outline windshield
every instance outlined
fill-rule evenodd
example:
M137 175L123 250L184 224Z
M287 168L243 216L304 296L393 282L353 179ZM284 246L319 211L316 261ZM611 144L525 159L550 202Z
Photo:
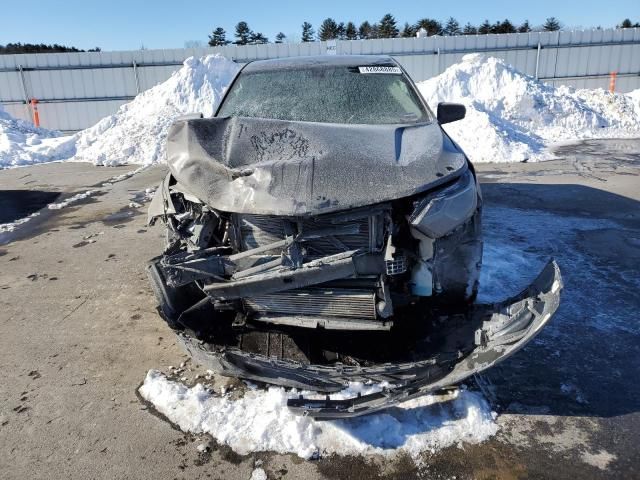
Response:
M425 122L431 119L405 77L396 66L390 69L399 73L359 73L368 69L361 67L299 68L270 71L242 72L233 85L220 108L218 115L222 117L236 116L312 122L360 124L396 124Z

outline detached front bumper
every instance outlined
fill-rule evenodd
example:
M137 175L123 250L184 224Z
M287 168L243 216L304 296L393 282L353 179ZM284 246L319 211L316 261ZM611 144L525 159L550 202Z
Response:
M329 393L321 400L300 397L288 400L288 406L294 413L325 419L357 416L381 410L400 402L455 385L473 375L489 368L509 357L527 344L550 319L559 306L560 293L563 286L560 271L555 261L550 261L531 285L517 295L500 303L489 305L475 305L469 313L473 347L465 354L459 355L446 354L433 356L416 362L388 363L364 367L341 365L305 365L290 361L277 360L263 355L248 353L236 348L209 349L199 341L183 333L179 333L180 340L196 362L226 375L302 389ZM330 393L341 391L349 382L363 380L388 381L393 387L374 394L332 401Z

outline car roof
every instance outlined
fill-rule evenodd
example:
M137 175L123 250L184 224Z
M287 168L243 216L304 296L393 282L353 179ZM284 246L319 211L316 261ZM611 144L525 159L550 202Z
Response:
M352 67L378 65L397 66L397 63L390 56L384 55L319 55L317 56L303 56L254 61L246 65L243 71L248 72L280 70L320 67Z

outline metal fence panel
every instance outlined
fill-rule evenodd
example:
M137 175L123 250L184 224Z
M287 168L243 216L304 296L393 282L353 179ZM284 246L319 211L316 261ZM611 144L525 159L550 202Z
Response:
M327 42L210 47L182 49L36 54L0 55L0 101L9 113L19 118L31 120L31 112L24 99L37 98L41 103L39 108L42 125L48 128L71 130L86 128L108 114L114 113L118 107L139 93L165 81L187 57L219 53L239 63L245 63L252 60L293 56L327 54ZM640 28L630 29L598 29L579 31L518 33L514 34L336 41L336 54L388 54L394 56L415 81L421 81L437 75L469 53L478 52L503 59L517 69L555 85L567 85L579 88L608 88L610 72L619 72L616 89L623 92L640 88Z

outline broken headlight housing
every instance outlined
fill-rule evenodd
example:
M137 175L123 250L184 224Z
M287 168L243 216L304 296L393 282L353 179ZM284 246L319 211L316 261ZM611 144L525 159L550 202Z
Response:
M408 220L413 227L423 234L433 239L443 237L470 218L476 210L478 205L478 191L475 178L471 170L467 170L462 176L449 186L435 192L428 194L417 202Z

